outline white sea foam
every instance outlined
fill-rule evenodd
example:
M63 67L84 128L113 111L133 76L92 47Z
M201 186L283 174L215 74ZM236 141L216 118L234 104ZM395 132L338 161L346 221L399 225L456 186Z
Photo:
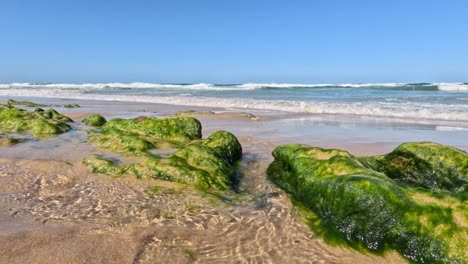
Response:
M460 92L464 91L468 92L468 84L462 83L438 83L438 89L442 91L456 91Z
M149 96L97 94L83 93L78 90L73 90L57 88L47 89L36 89L11 88L7 89L0 89L0 96L17 96L80 99L116 101L143 102L180 105L210 107L267 110L302 113L323 114L333 114L356 115L379 117L414 119L442 120L449 121L468 121L468 105L459 104L455 105L445 104L413 102L385 102L365 101L357 103L349 102L327 102L325 101L315 102L276 100L262 100L238 98L216 98L197 96Z
M177 89L200 90L251 90L269 88L277 88L281 89L290 88L310 88L333 87L351 88L380 87L402 87L410 85L414 88L418 84L396 83L361 83L355 84L351 83L345 84L305 84L283 83L251 83L228 85L219 85L207 83L187 84L174 84L154 83L134 82L132 83L86 83L82 84L64 83L47 83L43 84L31 83L20 83L0 84L0 89L17 88L50 88L73 89L107 89L118 88L137 89L141 88L152 89ZM419 84L423 88L426 86L437 86L440 91L457 91L461 92L468 91L468 85L463 83L436 83L432 84Z
M436 130L439 131L468 131L468 128L466 127L461 127L445 126L436 126Z

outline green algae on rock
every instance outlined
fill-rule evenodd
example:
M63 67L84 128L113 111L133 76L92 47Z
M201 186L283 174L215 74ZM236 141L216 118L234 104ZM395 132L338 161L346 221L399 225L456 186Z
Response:
M21 105L29 107L44 107L48 105L42 104L40 104L28 101L18 101L11 99L10 98L7 102L8 105L10 106Z
M468 193L468 153L455 148L430 142L421 142L419 143L404 143L388 154L380 158L378 157L374 158L374 162L370 163L371 168L386 174L390 178L403 182L433 189L440 189L460 193Z
M0 130L5 133L29 133L36 137L44 137L44 136L60 134L68 131L72 128L66 123L73 122L70 118L60 114L56 111L52 109L42 110L44 109L38 108L32 112L10 106L2 106L0 109Z
M13 99L9 99L6 103L10 106L21 105L28 107L50 107L69 108L78 108L81 106L77 104L76 103L64 104L56 104L52 105L40 104L28 101L18 101Z
M200 111L192 110L188 110L186 111L180 111L175 114L177 116L193 116L197 115L200 116L204 116L215 115L216 113L212 111Z
M83 120L82 122L87 125L92 126L99 127L105 124L107 121L104 117L98 114L94 113L84 119Z
M110 129L122 132L123 133L130 133L136 135L164 140L169 140L181 142L189 142L189 141L201 138L201 124L197 119L189 117L179 117L159 119L154 117L148 117L142 116L131 119L124 119L118 118L112 119L105 124L102 129L106 130Z
M80 108L81 106L75 103L71 103L69 104L56 105L59 107L68 108Z
M320 220L320 228L318 232L328 236L336 236L352 246L367 248L372 251L381 252L386 249L394 249L411 261L425 263L465 263L468 259L466 248L468 244L468 217L466 200L449 192L437 190L428 190L401 185L383 173L373 169L373 165L379 164L381 157L360 159L347 152L333 149L329 150L302 145L284 145L276 148L273 153L275 159L267 171L269 178L316 214Z
M216 132L206 139L201 141L201 124L195 118L176 118L158 119L150 117L141 117L133 119L113 119L102 126L101 131L89 131L89 142L99 147L122 153L128 158L133 159L136 163L120 165L113 161L96 155L86 158L83 162L95 172L110 175L115 177L125 174L131 174L139 178L146 177L190 184L202 189L214 188L220 190L234 189L239 179L239 173L234 164L242 156L242 148L236 137L231 133L223 131ZM167 147L168 143L172 147L178 147L178 151L167 157L163 157L154 154L150 151L161 146Z

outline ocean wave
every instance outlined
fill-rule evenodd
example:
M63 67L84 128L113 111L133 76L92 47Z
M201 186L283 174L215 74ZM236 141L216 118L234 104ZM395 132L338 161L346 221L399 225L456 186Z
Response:
M17 96L28 97L40 97L95 100L116 101L137 102L154 103L178 105L243 109L262 110L268 110L301 113L322 114L356 115L389 118L419 119L468 122L468 105L462 104L455 105L445 104L406 102L377 102L373 101L361 102L327 102L323 101L317 102L293 101L281 100L265 100L238 98L217 98L197 96L147 96L125 95L94 94L82 93L80 91L61 89L41 89L37 90L21 89L0 89L0 96L11 97Z
M438 83L437 85L440 91L456 91L461 92L459 91L464 91L468 92L468 84L466 83Z
M131 83L86 83L82 84L64 83L20 83L0 84L0 89L24 88L39 89L43 88L78 89L84 90L101 89L172 89L205 90L245 90L268 89L314 88L366 88L385 89L408 90L437 90L451 92L468 92L468 84L464 83L361 83L355 84L351 83L345 84L305 84L283 83L256 83L234 84L212 84L208 83L186 84L154 83L135 82Z
M435 130L436 129L438 131L451 131L449 132L456 131L468 131L468 128L466 127L461 127L445 126L436 126Z

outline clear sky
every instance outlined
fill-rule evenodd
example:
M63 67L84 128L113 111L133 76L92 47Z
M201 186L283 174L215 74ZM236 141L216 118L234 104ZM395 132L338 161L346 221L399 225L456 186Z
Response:
M354 0L263 1L257 0L169 0L165 1L73 0L0 0L0 83L19 82L178 82L244 83L249 82L327 83L366 82L451 82L468 81L468 1L446 0L376 0L370 1Z

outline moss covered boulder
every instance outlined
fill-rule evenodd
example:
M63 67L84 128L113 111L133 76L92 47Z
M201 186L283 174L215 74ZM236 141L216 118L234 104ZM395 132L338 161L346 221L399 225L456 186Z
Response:
M104 117L98 114L94 113L84 119L83 120L82 122L87 125L92 126L99 127L105 124L107 121Z
M9 99L7 102L8 105L10 106L21 105L29 107L44 107L48 105L42 104L40 104L28 101L18 101L13 99Z
M160 119L153 117L147 117L143 116L138 118L128 119L123 119L117 118L111 120L104 125L102 129L110 129L122 132L123 133L129 133L145 137L150 137L165 140L169 140L183 142L188 142L188 141L201 138L201 124L197 119L189 117L179 117Z
M445 190L460 193L468 193L468 156L466 152L455 148L430 142L421 142L419 143L404 143L388 154L382 157L370 157L374 161L369 163L370 167L385 174L391 178L403 182L427 188Z
M180 111L175 114L177 116L206 116L215 115L216 113L212 111L201 111L191 110L188 110L184 111Z
M43 110L42 108L38 108L33 112L9 106L2 106L0 109L0 130L5 133L29 133L36 137L44 137L44 136L60 134L68 131L72 128L66 123L73 122L70 118L60 114L56 111L52 109Z
M81 106L77 104L76 103L64 104L51 104L53 105L35 103L30 101L18 101L13 99L9 99L7 102L7 105L12 106L20 105L28 107L50 107L69 108L78 108Z
M198 120L191 118L176 118L158 119L150 117L140 117L133 119L113 119L102 126L100 131L89 131L89 141L98 147L121 153L135 162L122 165L115 161L94 155L86 158L83 162L95 172L115 176L126 174L132 174L139 178L146 177L190 184L202 189L214 188L220 190L234 189L239 179L239 171L234 167L235 162L241 158L242 152L241 145L233 134L223 131L216 132L206 139L201 141L201 126ZM166 147L169 146L175 149L173 153L167 157L163 157L151 151Z
M400 184L378 169L384 157L370 157L362 158L356 157L347 152L333 149L329 150L302 145L284 145L276 148L273 153L275 160L269 167L267 172L270 179L315 213L320 220L316 230L328 238L332 237L355 247L366 248L376 253L392 248L411 261L425 263L466 263L468 257L466 249L468 245L468 206L463 196L445 191L414 188L407 184ZM424 147L428 143L423 143L421 151L430 151ZM446 163L443 168L452 166ZM436 150L433 154L438 155Z

